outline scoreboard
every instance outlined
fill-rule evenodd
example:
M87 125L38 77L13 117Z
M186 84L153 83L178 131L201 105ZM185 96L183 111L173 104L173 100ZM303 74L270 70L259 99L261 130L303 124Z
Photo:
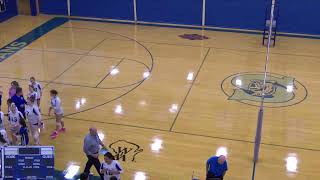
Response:
M1 148L1 178L6 179L54 179L54 147L50 146L32 146L28 147L22 146L10 146Z

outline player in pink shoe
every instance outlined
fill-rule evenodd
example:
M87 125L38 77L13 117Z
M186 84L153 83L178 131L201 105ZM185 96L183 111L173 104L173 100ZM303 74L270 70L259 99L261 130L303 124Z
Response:
M51 134L51 138L54 139L57 137L59 132L65 132L66 130L64 126L64 122L62 118L63 118L63 110L61 105L61 101L59 97L58 96L58 92L56 90L52 90L50 91L51 99L51 107L49 109L49 116L51 115L51 111L54 110L56 121L56 130Z

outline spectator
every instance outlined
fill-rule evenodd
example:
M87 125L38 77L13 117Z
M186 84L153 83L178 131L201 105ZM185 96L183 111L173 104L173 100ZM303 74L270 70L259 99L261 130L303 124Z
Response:
M92 165L94 165L96 169L102 180L104 180L103 174L100 173L100 170L101 164L98 157L99 157L99 152L100 148L99 145L103 146L103 148L106 148L100 139L97 132L97 129L93 127L92 126L89 130L89 133L85 136L84 141L83 150L86 155L88 159L84 171L84 173L89 174L91 169Z
M228 169L227 161L225 156L221 155L222 156L214 156L209 159L208 160L206 165L207 175L207 180L216 179L224 180L223 179L224 177L226 172Z

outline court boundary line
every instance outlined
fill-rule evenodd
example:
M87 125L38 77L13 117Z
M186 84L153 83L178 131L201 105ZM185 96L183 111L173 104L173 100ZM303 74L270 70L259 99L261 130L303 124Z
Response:
M85 54L80 56L80 57L77 61L70 65L70 66L57 76L51 80L47 84L43 86L43 90L44 89L54 81L58 79L62 76L63 76L64 73L68 72L68 70L69 70L75 65L79 62L85 57L87 57L85 56L91 53L91 52L103 43L106 39L107 38L103 38L101 41L94 46Z
M139 42L152 44L163 45L182 46L195 47L199 47L216 49L227 50L241 52L245 51L248 52L255 52L261 54L265 54L265 51L261 50L261 51L256 50L252 50L240 49L242 50L236 49L228 48L213 46L204 46L198 45L200 46L194 45L184 44L166 43L159 42L145 41L139 41ZM297 56L304 57L308 57L319 58L320 56L320 55L312 55L296 54L286 53L270 52L270 54L283 55ZM101 31L103 30L81 27L65 27L61 26L57 28L72 29L72 28L77 29L81 29L97 31ZM127 41L129 40L120 39L117 39L107 38L111 40ZM104 32L112 33L114 32L107 31L103 31ZM134 40L138 41L135 39L134 39ZM101 23L103 23L102 21ZM129 41L131 41L130 39Z
M260 143L263 145L275 146L282 147L290 148L301 149L307 150L320 151L320 150L308 149L296 147L286 146L272 144L268 144ZM134 41L138 43L142 46L148 51L151 56L151 57L153 63L153 57L150 51L147 50L149 49L142 45L140 42L139 42L131 38L129 38L125 36L122 37L125 37ZM202 135L192 134L196 136L210 137L211 136ZM178 132L172 131L171 132L177 133L181 133L183 132ZM74 113L77 114L82 112L84 111L79 111L81 112ZM152 67L150 68L153 68L153 64L152 62ZM189 133L183 133L186 134L191 134ZM132 90L136 88L136 87L132 89ZM68 118L70 117L66 117L64 118ZM210 138L214 138L216 137L212 137ZM105 32L107 31L102 31ZM117 33L112 33L115 34ZM139 84L140 85L142 82ZM125 95L128 93L124 94ZM74 115L73 113L72 115ZM70 116L69 114L68 116Z
M209 53L210 53L211 48L209 48L206 53L201 63L193 80L191 83L190 87L187 92L177 113L175 117L173 122L172 123L170 128L169 131L172 131L174 127L180 113L190 93L192 89L193 85L194 85L201 70L207 58Z
M142 80L134 84L134 85L136 85L126 92L116 97L111 99L112 100L107 100L101 104L95 105L86 109L84 109L80 111L71 112L71 113L65 115L64 117L73 115L88 111L92 110L104 105L112 102L121 98L126 95L130 93L141 85L147 78L143 78ZM154 65L154 59L152 54L148 48L138 41L130 37L128 37L124 35L106 31L101 31L101 32L113 34L123 37L132 41L140 45L147 53L148 54L151 61L151 67L147 66L150 73L152 73L152 72ZM106 40L108 39L108 37L104 37L104 39L99 43L91 49L85 54L80 57L77 62L78 62L84 57L89 54L102 43ZM49 85L55 80L60 77L72 67L72 66L77 63L73 63L71 66L64 70L64 72L63 72L53 79L48 82L43 88L44 89ZM52 21L57 20L57 21L62 19L70 21L69 20L68 18L62 18L56 17L47 21L47 22L51 22ZM46 23L45 23L39 27L46 25ZM24 47L27 48L28 46ZM19 49L22 50L24 49ZM53 118L48 118L51 119Z
M54 16L56 17L60 17L67 18L70 20L79 20L86 21L101 22L108 23L123 24L134 25L160 27L172 28L187 29L205 30L221 32L228 32L246 34L253 34L262 35L264 31L258 30L243 29L231 28L220 27L210 26L206 26L192 25L180 24L160 23L154 22L136 21L138 22L128 20L106 19L100 18L96 18L73 16L66 16L60 15L62 16ZM279 36L288 37L300 38L309 39L320 39L320 35L312 34L301 34L297 33L279 32L278 34Z
M89 122L93 122L103 124L113 125L118 126L134 128L143 129L148 130L159 131L167 133L179 134L193 136L202 137L206 138L224 140L238 142L246 143L250 144L254 144L254 141L245 140L239 139L228 138L216 136L212 136L200 134L186 132L176 131L169 131L165 129L161 129L149 127L132 125L126 124L116 123L99 121L86 119L70 117L64 117L64 118L77 121ZM261 145L266 146L276 147L280 148L293 149L309 151L316 152L320 152L320 149L312 148L305 148L297 146L282 145L278 144L268 143L262 142ZM50 120L54 120L52 119L46 119L46 121Z

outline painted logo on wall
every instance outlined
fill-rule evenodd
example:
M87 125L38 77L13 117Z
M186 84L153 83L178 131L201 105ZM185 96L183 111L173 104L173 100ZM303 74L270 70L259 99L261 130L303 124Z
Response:
M115 159L118 160L125 161L123 162L130 161L135 162L136 158L136 157L139 153L143 152L143 149L140 148L140 146L134 143L124 140L119 140L109 145L110 150L114 155L115 153Z
M206 36L205 36L197 34L182 34L184 35L180 35L178 36L184 39L193 40L201 40L210 39Z
M307 98L308 92L304 85L292 77L276 74L270 73L272 74L267 74L266 84L264 90L264 102L265 107L282 107L291 106L299 103L303 101ZM247 72L245 73L240 73L232 75L223 80L221 87L223 92L228 96L228 100L232 100L240 102L246 104L254 106L259 106L262 98L264 78L264 73L253 73Z

